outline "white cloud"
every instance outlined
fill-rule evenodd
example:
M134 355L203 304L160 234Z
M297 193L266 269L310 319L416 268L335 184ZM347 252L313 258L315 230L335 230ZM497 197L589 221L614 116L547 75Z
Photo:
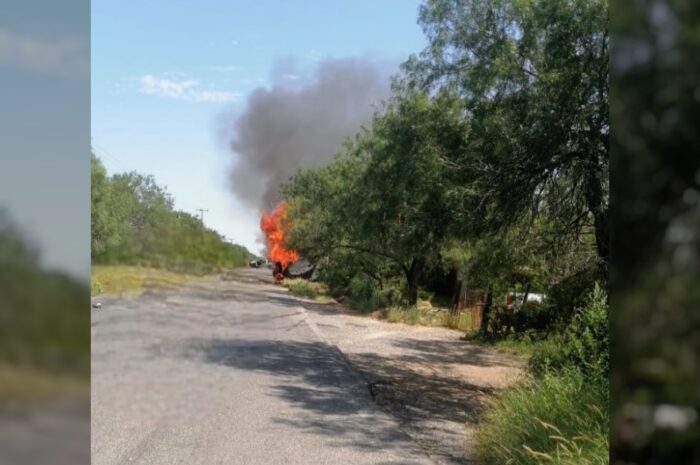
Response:
M179 80L180 81L161 78L148 74L140 77L140 92L147 94L176 99L197 102L204 102L219 103L237 101L240 97L239 93L207 89L202 89L199 82L191 79Z
M90 69L89 56L89 49L84 41L72 38L62 38L50 40L12 33L6 30L0 29L0 65L11 66L26 69L51 75L88 77Z

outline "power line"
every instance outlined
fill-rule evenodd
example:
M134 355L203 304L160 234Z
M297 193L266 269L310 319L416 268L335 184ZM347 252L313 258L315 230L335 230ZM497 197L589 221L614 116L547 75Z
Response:
M97 151L96 155L99 157L103 157L106 158L115 164L126 173L130 171L127 167L125 163L115 156L109 151L106 150L101 144L97 144L93 138L92 145Z

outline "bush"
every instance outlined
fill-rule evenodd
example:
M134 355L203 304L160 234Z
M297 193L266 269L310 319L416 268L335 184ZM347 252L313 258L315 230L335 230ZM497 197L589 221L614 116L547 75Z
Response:
M319 269L319 280L327 284L330 294L334 297L339 297L348 293L348 285L356 274L350 267L334 262L331 263Z
M536 380L527 380L503 391L491 400L491 407L483 416L475 437L478 462L484 465L500 465L510 463L523 465L549 463L577 465L608 464L608 410L607 399L602 393L607 392L607 388L591 382L578 370L566 370L555 375L547 374Z
M377 286L371 279L363 275L356 275L351 280L348 287L348 297L352 307L364 311L370 311L374 310L378 307Z
M419 287L417 294L419 299L423 300L430 301L434 298L434 293L427 290L421 287L420 289Z
M604 290L597 283L590 295L587 305L576 315L570 328L568 349L572 364L582 370L593 370L595 374L607 379L609 372L609 325L607 296Z
M577 310L587 304L588 297L593 290L596 284L596 280L600 278L599 269L592 267L579 273L566 278L552 287L548 296L549 305L553 312L555 318L565 325L569 323Z
M570 364L570 357L568 349L568 338L563 334L556 334L544 339L536 347L532 356L529 360L529 368L534 374L539 376L549 372L557 371Z
M544 331L552 328L554 322L554 315L549 304L542 302L527 302L514 312L514 328L516 332L523 332L527 330Z
M102 284L95 276L91 277L91 295L95 296L101 294L104 290Z
M563 335L550 338L551 343L540 346L530 360L530 367L535 374L559 370L565 367L573 367L599 378L607 379L609 371L609 347L608 306L606 292L596 284L588 297L586 305L576 313L571 324Z
M378 308L385 308L404 305L406 300L403 292L398 286L390 285L379 290L375 290L375 303Z

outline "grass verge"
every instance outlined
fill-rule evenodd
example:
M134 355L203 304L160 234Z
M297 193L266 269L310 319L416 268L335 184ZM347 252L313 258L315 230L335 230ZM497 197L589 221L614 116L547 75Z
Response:
M376 310L373 314L390 322L397 323L397 322L414 325L446 327L463 331L469 331L471 321L469 312L464 312L458 315L453 315L448 309L440 307L434 307L429 299L420 299L417 307L408 307L392 306ZM313 300L319 303L333 303L337 301L330 296L328 286L321 282L314 282L303 279L285 279L282 283L292 294ZM369 314L374 305L369 302L363 302L368 305L360 305L351 298L347 298L346 301L351 309L360 314Z
M503 391L490 400L491 405L484 414L475 437L478 462L484 465L500 465L508 463L530 465L547 463L566 465L594 465L608 463L608 425L609 421L607 401L601 393L606 390L587 379L578 370L569 370L554 374L549 374L522 382Z
M209 278L192 274L180 273L154 268L119 265L100 265L92 267L91 282L91 295L108 294L133 294L137 295L148 289L161 288L175 288L191 282L201 281Z
M391 307L383 311L383 316L387 321L397 323L403 323L411 325L433 326L444 327L455 329L462 331L469 331L471 324L470 314L467 311L460 314L452 314L449 310L441 308L435 308L419 303L419 306L406 308L402 307Z
M81 390L89 389L89 378L72 375L50 373L27 367L21 367L10 365L0 364L0 403L41 399L57 396Z
M303 279L285 279L282 283L284 287L285 287L293 294L301 297L308 298L320 303L331 303L336 301L328 294L328 288L325 284L318 282L314 282Z

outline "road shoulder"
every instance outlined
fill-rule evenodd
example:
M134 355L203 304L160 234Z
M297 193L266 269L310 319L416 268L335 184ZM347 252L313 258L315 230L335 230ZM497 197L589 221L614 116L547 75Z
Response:
M496 391L513 383L524 375L524 359L460 340L461 332L444 328L424 327L385 322L368 317L349 314L339 305L321 304L294 296L305 311L307 322L322 340L337 348L347 362L362 375L376 404L399 421L402 430L424 449L437 464L473 464L472 437L487 399Z

